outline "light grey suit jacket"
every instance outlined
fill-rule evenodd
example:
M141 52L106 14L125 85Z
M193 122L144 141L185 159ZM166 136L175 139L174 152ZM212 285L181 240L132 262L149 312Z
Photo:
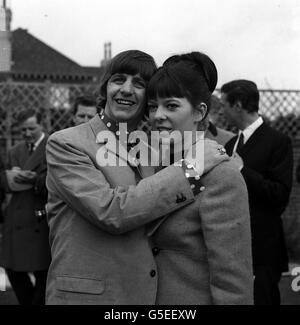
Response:
M46 299L47 304L155 304L157 288L157 271L155 261L145 231L145 224L176 210L194 201L194 196L189 184L181 168L171 166L154 175L142 180L137 184L137 175L129 165L121 167L99 167L96 160L97 150L105 144L95 142L99 132L107 129L97 114L90 122L55 133L49 139L47 146L47 160L48 166L47 185L49 193L48 207L48 218L52 259L48 275ZM142 178L152 173L141 167ZM178 197L186 198L178 201Z
M242 175L230 161L222 163L201 178L201 184L205 187L204 191L197 195L195 202L173 213L162 221L157 221L160 225L153 234L153 245L157 254L156 259L158 274L158 288L156 304L169 305L191 304L191 305L224 304L241 305L253 303L253 283L250 224L247 190Z

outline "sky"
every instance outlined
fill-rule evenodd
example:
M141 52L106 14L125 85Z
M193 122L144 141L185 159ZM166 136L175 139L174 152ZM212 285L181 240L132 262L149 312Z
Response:
M300 89L300 0L24 0L6 0L13 12L12 28L25 28L32 34L78 63L87 66L98 66L104 55L104 43L111 41L113 56L122 50L137 49L150 53L159 65L170 55L192 51L201 51L209 55L216 64L219 74L218 88L225 82L239 78L254 80L260 88L285 89Z

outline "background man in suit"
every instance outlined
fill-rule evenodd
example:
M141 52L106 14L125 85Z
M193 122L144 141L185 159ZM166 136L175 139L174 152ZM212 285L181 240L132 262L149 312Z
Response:
M292 185L293 157L291 142L289 138L268 126L258 114L259 106L259 93L255 83L247 80L236 80L223 85L221 89L221 96L222 110L229 123L234 125L239 129L239 133L225 145L229 155L233 154L239 163L241 172L246 182L248 190L252 232L253 263L255 279L254 284L254 304L280 304L280 294L278 286L282 271L288 271L288 260L282 225L281 215L287 206Z
M20 304L32 304L39 305L44 303L47 272L48 267L50 263L50 249L48 241L48 228L46 218L45 206L47 199L47 191L45 186L46 172L46 164L45 149L47 138L44 132L42 132L41 119L41 115L33 110L27 110L20 114L20 120L21 133L24 139L10 150L8 154L8 167L15 176L11 176L7 173L1 175L7 192L12 192L12 196L7 209L7 213L4 220L3 231L3 266L6 270L8 277ZM29 273L33 273L35 279L35 286L31 281Z
M93 95L89 95L85 94L87 95L80 96L76 98L73 111L74 117L73 116L73 121L75 126L82 124L88 121L94 117L99 112L96 106L96 99Z

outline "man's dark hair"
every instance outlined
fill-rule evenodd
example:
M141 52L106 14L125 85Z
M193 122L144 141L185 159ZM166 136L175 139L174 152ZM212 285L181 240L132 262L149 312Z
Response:
M124 73L132 75L139 74L147 83L157 69L157 67L153 57L146 53L138 50L127 50L129 51L124 51L116 55L110 62L106 68L105 72L102 78L100 88L100 96L98 99L98 105L104 109L106 102L107 88L107 84L112 75L119 73Z
M37 123L40 124L41 124L42 120L42 114L40 112L33 109L27 109L22 111L18 114L17 119L18 123L21 124L27 120L27 119L32 117L36 117Z
M221 87L221 93L225 94L227 100L232 107L237 101L240 101L243 109L250 113L254 112L258 112L259 108L259 92L257 86L254 82L248 80L240 79L241 80L236 80L229 82L225 84Z
M78 107L79 105L86 106L92 106L96 107L97 111L98 114L100 110L100 109L97 105L97 103L96 96L95 96L91 94L83 94L85 95L78 96L75 100L75 102L73 108L73 115L75 116L76 112L77 114Z

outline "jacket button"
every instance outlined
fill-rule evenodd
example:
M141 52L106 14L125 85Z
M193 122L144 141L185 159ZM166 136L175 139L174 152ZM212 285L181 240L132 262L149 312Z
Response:
M152 250L153 255L155 256L159 254L160 250L160 249L156 247L155 246Z
M155 270L151 270L150 275L151 277L155 277L156 275L156 271Z

